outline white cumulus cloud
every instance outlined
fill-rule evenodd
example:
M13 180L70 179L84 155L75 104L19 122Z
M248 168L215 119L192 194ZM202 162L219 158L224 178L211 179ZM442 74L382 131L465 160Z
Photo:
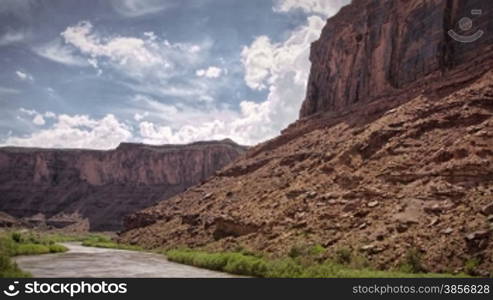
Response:
M95 58L102 57L107 58L121 66L132 70L136 70L161 64L165 65L168 64L158 52L155 45L150 40L146 40L130 37L117 37L110 39L102 39L96 34L92 34L93 27L90 22L80 22L78 25L67 28L61 35L67 43L72 45L78 49L83 53L88 55L93 58L92 65L96 64Z
M145 93L162 96L173 96L183 98L195 98L199 95L207 94L208 86L190 80L186 76L202 59L201 52L211 46L210 41L205 41L201 44L177 43L172 43L168 40L159 38L152 32L146 32L140 37L101 35L89 21L81 21L77 25L68 27L61 34L64 42L77 50L85 58L87 63L97 69L100 76L104 68L110 68L129 80L121 82L138 93ZM181 84L169 82L176 79L181 80Z
M15 73L19 79L23 80L27 80L32 81L34 80L33 76L25 72L23 72L19 70L18 69Z
M120 142L130 140L132 136L131 128L124 123L119 121L114 115L109 114L100 119L93 119L85 115L75 115L71 116L62 114L57 116L55 124L49 128L38 130L27 136L21 137L15 137L11 136L6 139L4 144L11 146L33 147L54 148L79 148L102 149L108 149L115 148Z
M135 113L134 116L134 120L139 122L140 121L147 117L148 115L149 117L149 113L147 112L143 112L145 113L140 114L142 113Z
M305 94L310 68L309 56L311 43L319 38L320 33L325 23L325 18L336 12L342 6L342 2L325 4L326 0L313 2L316 6L308 6L302 10L308 13L305 24L292 31L283 42L274 42L267 36L259 36L251 45L244 47L241 56L245 71L245 83L254 90L268 90L268 96L264 101L256 102L244 100L240 104L240 111L236 112L226 109L219 112L224 118L210 118L201 122L194 122L178 127L167 124L162 125L149 122L140 123L140 133L144 141L150 143L183 142L202 140L218 139L228 137L242 144L254 144L276 136L283 129L292 122L296 120ZM281 13L304 7L312 2L299 1L275 10Z
M248 47L243 48L242 59L245 69L245 81L250 88L259 90L268 89L267 99L261 104L246 102L242 103L247 115L258 115L257 118L250 117L251 122L256 123L256 127L269 128L268 132L263 129L258 133L263 139L275 136L280 131L296 119L304 97L310 68L309 55L311 43L318 38L325 23L323 19L317 16L310 16L305 24L292 32L288 39L280 43L274 43L266 36L260 36ZM258 131L255 126L251 126L251 130Z
M56 118L56 114L52 112L48 111L49 112L45 112L44 115L45 118Z
M36 114L36 115L33 120L33 123L36 125L41 126L46 124L45 120L41 114Z
M242 54L242 61L245 68L245 82L251 89L262 90L268 86L263 82L271 75L271 71L274 61L274 51L275 46L271 44L270 38L266 36L260 36L249 46L244 47Z
M287 12L298 9L303 11L306 13L312 13L319 14L325 16L329 16L335 14L339 10L341 6L348 4L351 0L274 0L274 10L280 12Z
M34 110L32 110L21 107L19 110L21 113L31 116L32 116L38 113Z
M218 78L222 76L225 71L218 67L212 66L206 69L200 69L196 71L196 75L199 77L214 78Z

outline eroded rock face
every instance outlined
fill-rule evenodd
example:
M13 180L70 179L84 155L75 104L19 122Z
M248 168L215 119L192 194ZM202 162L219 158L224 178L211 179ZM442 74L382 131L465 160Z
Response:
M74 150L52 150L9 148L0 149L0 210L17 217L30 217L40 213L58 227L71 222L67 214L78 213L77 219L89 219L91 230L116 230L121 228L123 216L149 206L184 191L185 189L206 179L238 157L245 149L228 140L220 142L204 142L181 146L172 145L164 146L151 146L132 144L122 144L117 149L109 151Z
M0 227L7 228L24 227L28 227L29 225L21 220L18 219L3 212L0 212Z
M465 1L455 0L428 0L424 1L394 0L373 1L363 0L354 0L352 4L344 8L334 17L328 20L319 40L312 44L311 59L312 65L306 98L299 116L304 117L319 113L345 110L352 105L371 102L382 97L392 96L409 97L405 93L412 93L413 89L425 88L438 78L446 76L461 65L465 69L467 65L475 67L468 72L485 72L475 60L480 59L493 49L493 12L490 1L480 0ZM452 29L466 36L480 30L484 32L483 36L473 43L460 43L451 38L447 32ZM461 31L458 24L462 17L470 17L473 21L473 28L467 32ZM481 15L470 15L473 9L481 10Z
M489 212L493 195L493 71L468 86L440 99L421 95L388 111L369 116L367 110L356 111L350 116L319 118L301 121L287 129L282 136L253 148L240 159L220 172L206 183L193 187L179 195L131 216L128 220L137 220L123 232L120 238L124 241L150 247L173 247L177 245L199 246L214 250L232 250L243 247L263 252L287 255L291 247L298 245L325 245L328 259L342 248L361 251L376 268L392 268L403 262L410 249L423 252L423 264L430 271L445 272L451 270L461 271L468 259L479 258L478 272L493 269L492 250L493 220Z
M463 271L467 260L478 259L477 271L484 273L493 270L492 216L490 208L493 197L493 69L491 1L357 0L328 22L320 40L314 44L312 52L313 65L307 99L302 110L302 118L284 130L280 136L252 148L240 159L207 182L142 212L152 224L127 230L119 237L124 241L151 247L199 246L212 250L232 250L242 247L259 251L286 255L293 246L324 245L327 249L326 258L333 258L338 249L346 248L365 256L375 268L390 269L403 263L409 250L423 252L423 264L428 271L444 272L452 270ZM446 24L454 24L463 10L468 11L474 8L483 9L485 15L475 21L486 33L476 44L456 44L446 37Z

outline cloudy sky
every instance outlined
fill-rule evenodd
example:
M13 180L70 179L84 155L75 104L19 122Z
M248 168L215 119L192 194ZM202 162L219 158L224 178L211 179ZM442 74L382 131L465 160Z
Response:
M107 149L114 148L121 142L139 142L152 144L185 143L201 140L230 138L241 144L251 145L273 137L297 118L304 95L310 64L308 60L310 43L318 38L326 18L335 13L350 0L45 0L0 0L0 146L18 146Z

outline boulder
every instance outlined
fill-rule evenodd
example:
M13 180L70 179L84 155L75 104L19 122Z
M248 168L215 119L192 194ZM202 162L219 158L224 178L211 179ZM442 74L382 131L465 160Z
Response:
M482 207L481 212L485 215L490 216L488 215L493 215L493 202L491 203L490 203Z

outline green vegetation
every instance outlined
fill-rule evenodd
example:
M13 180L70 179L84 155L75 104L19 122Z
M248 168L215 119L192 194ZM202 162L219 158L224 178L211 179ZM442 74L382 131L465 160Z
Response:
M339 264L347 265L351 263L352 257L352 253L350 249L346 248L340 248L335 251L335 262Z
M322 254L327 250L322 246L317 244L313 246L299 245L292 246L288 254L289 257L294 259L294 258L310 256L310 257L317 256Z
M414 248L410 248L407 253L404 261L401 265L399 269L403 272L410 273L420 273L425 271L422 265L422 255L420 251Z
M0 232L0 253L8 256L29 255L43 254L63 252L67 251L68 249L62 245L56 244L56 241L49 236L46 236L39 233L25 231L27 232Z
M352 256L350 252L343 250L340 258L342 262L357 264L362 268L354 268L348 265L338 262L330 260L319 262L321 247L317 247L305 248L309 251L301 251L302 247L296 247L296 250L291 249L289 258L280 259L270 259L256 255L257 256L247 255L243 253L231 252L211 253L187 249L181 249L171 250L165 253L169 260L176 262L213 270L226 272L240 275L270 278L385 278L397 277L402 278L425 277L451 277L454 275L446 274L424 273L412 273L397 271L383 271L373 270L367 267L367 260L363 259L359 256ZM300 252L309 252L304 256Z
M37 233L29 232L0 232L0 278L6 278L29 277L30 274L22 271L18 267L11 259L12 256L25 255L45 254L50 253L64 252L68 250L66 247L56 244L52 238L48 236L43 236Z
M473 258L466 261L464 268L465 273L471 275L476 275L476 270L479 265L480 265L481 261L477 258Z
M421 260L421 253L415 249L410 249L397 270L383 271L372 269L368 258L359 252L348 248L341 248L335 251L331 259L326 259L326 249L320 245L305 245L301 244L291 247L287 257L272 259L267 256L239 247L233 252L220 252L214 253L184 248L176 249L158 253L166 254L169 260L198 267L240 275L268 278L386 278L457 277L449 274L425 273ZM68 251L65 247L55 243L60 242L81 241L83 246L140 251L145 251L141 247L117 243L108 236L100 234L92 234L81 236L28 232L0 232L0 277L27 277L31 275L24 272L17 267L10 257L18 255L30 255L61 252ZM464 267L466 274L473 275L479 262L473 259L466 262ZM461 273L458 277L466 277L467 275Z
M113 241L108 237L103 235L94 234L88 236L83 240L82 244L83 246L103 248L108 248L126 250L139 251L143 251L143 248L136 246L118 243Z
M316 245L315 245L310 248L309 249L309 254L312 255L320 255L326 252L326 249L322 246L318 244Z
M87 238L91 236L87 234L82 235L78 234L69 234L55 233L43 232L45 233L39 234L41 240L46 241L50 243L58 243L77 242L81 242Z
M12 261L9 256L2 254L0 254L0 278L25 278L30 277L30 274L19 269L17 265L13 262Z
M261 277L265 277L264 275L268 270L267 262L261 258L236 252L222 253L209 253L189 250L187 249L182 249L180 250L173 250L166 252L166 254L169 260L208 269L227 272L235 274Z

